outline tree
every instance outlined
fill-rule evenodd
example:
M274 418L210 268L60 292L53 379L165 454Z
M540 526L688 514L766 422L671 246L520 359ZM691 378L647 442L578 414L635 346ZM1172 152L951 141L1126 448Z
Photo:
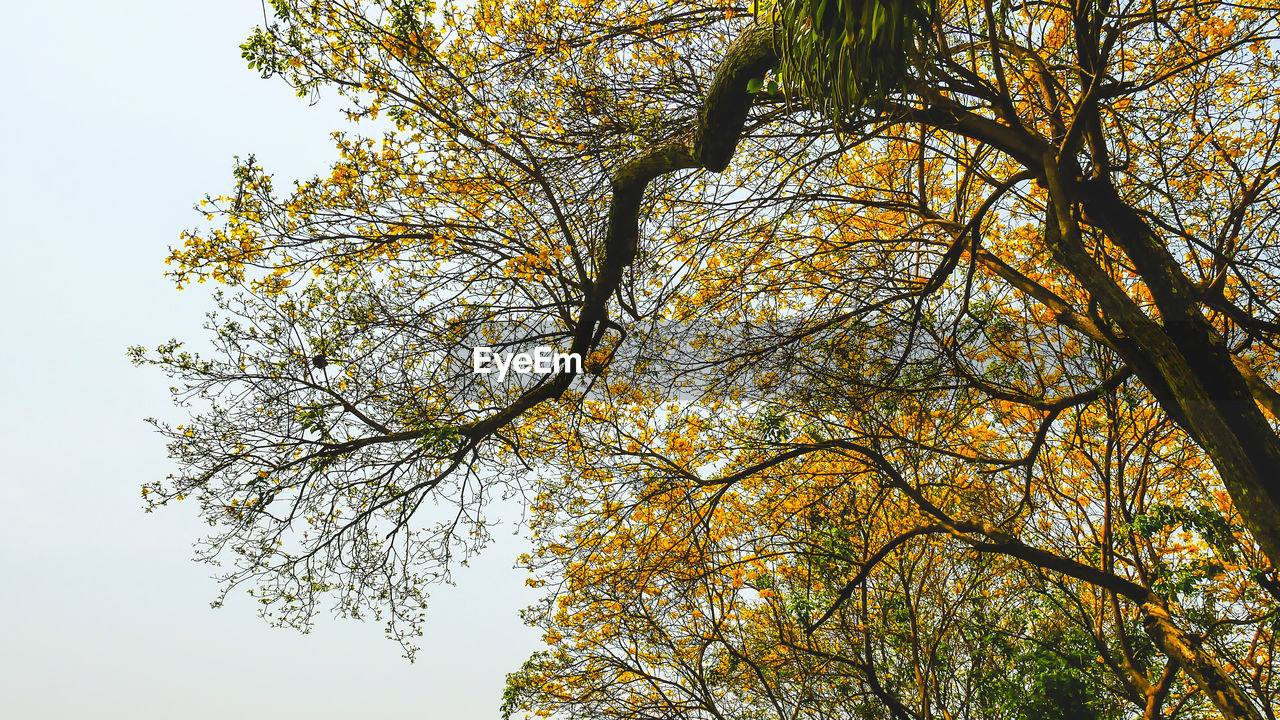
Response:
M543 629L550 648L508 679L507 716L550 711L556 717L626 718L639 717L881 718L1202 717L1213 699L1197 689L1197 671L1211 674L1263 709L1277 702L1270 648L1274 640L1275 600L1253 582L1229 538L1239 530L1224 492L1205 494L1203 461L1168 419L1155 423L1152 404L1117 390L1067 419L1054 447L1041 456L1018 536L995 540L977 528L959 532L951 511L996 502L998 486L976 474L946 473L927 464L917 470L932 503L910 490L886 484L861 456L796 458L738 480L731 488L667 486L622 504L592 498L591 492L616 492L616 486L566 478L558 496L540 506L539 528L569 529L524 559L536 578L556 590L528 618ZM1165 649L1180 636L1185 655L1176 660ZM1196 508L1185 512L1161 501L1177 501ZM1189 674L1179 669L1182 663L1203 665ZM566 500L587 497L576 510Z
M1107 713L1105 682L1154 718L1177 687L1196 685L1178 711L1208 701L1227 717L1261 717L1274 694L1269 652L1280 544L1274 256L1278 69L1271 55L1279 7L1213 3L835 3L839 17L797 2L758 9L727 2L483 2L468 6L273 0L275 19L242 46L249 64L307 94L336 89L356 120L390 120L381 141L339 134L333 172L283 191L253 159L237 165L235 193L206 199L208 229L190 231L170 258L178 284L211 278L237 288L218 299L211 359L169 343L134 355L179 377L178 401L202 404L190 421L164 431L180 472L143 490L152 505L195 496L214 529L203 556L230 559L226 590L246 583L277 622L307 624L326 594L347 614L377 613L400 639L418 630L427 584L487 539L486 501L494 491L529 493L546 551L573 558L606 541L617 554L648 535L622 532L669 496L685 498L685 561L717 571L756 561L750 533L778 531L751 484L769 482L812 507L847 494L867 528L830 530L841 551L821 548L825 512L788 538L768 576L830 560L791 583L796 597L825 593L827 614L788 629L749 606L750 630L801 646L750 671L762 688L784 677L808 707L834 691L820 671L818 638L879 572L906 557L968 558L970 574L1027 608L1033 597L1117 607L1092 629L1033 622L1024 642L1085 637L1113 648L1107 681L1079 667L1040 687L1047 698L1085 683L1087 704ZM582 355L588 372L496 378L472 373L470 347L512 352L542 345ZM858 693L897 715L923 712L961 691L928 689L913 707L900 698L906 664L891 673L864 660ZM997 656L1046 665L1030 646L960 634L971 677ZM915 614L945 613L955 600L909 583L885 597L923 598ZM655 589L671 603L703 598L674 580ZM863 38L905 50L904 62L867 51ZM1139 624L1165 670L1134 649ZM1204 542L1143 541L1182 528ZM632 612L592 597L583 613ZM698 644L656 643L679 662ZM571 584L593 561L552 574ZM947 635L913 627L906 639Z

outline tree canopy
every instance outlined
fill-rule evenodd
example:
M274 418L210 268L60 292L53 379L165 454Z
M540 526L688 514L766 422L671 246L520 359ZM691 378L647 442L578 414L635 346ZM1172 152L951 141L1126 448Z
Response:
M171 374L186 421L158 423L179 470L142 490L149 508L191 497L212 529L199 554L222 567L224 593L245 585L273 622L304 627L327 602L342 614L377 617L406 645L421 630L429 587L488 541L494 497L522 496L535 544L523 561L546 599L526 612L548 646L509 677L504 713L562 718L1121 718L1275 718L1280 546L1277 193L1280 170L1280 4L1223 2L782 0L751 5L723 0L528 0L449 3L271 0L272 17L241 46L248 65L306 95L335 93L369 133L334 133L337 156L328 175L282 184L252 158L237 162L230 190L200 202L206 224L186 232L169 258L176 283L221 282L204 355L173 341L132 355ZM472 349L508 353L547 347L584 358L582 372L477 374Z

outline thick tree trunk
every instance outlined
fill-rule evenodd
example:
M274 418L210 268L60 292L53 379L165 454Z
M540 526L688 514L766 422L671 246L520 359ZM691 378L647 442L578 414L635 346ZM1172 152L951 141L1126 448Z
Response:
M1148 635L1163 654L1177 662L1196 682L1200 689L1228 720L1263 720L1261 713L1255 708L1240 688L1232 682L1221 666L1209 655L1202 650L1197 641L1172 623L1167 612L1159 603L1152 599L1141 605L1144 626Z
M1209 455L1246 526L1273 566L1280 566L1280 440L1259 408L1255 394L1217 331L1202 314L1196 290L1144 220L1104 181L1082 181L1076 168L1061 170L1047 157L1045 167L1054 207L1047 234L1057 256L1132 342L1128 353L1134 370L1170 413ZM1159 324L1147 316L1088 254L1078 236L1079 226L1070 209L1078 204L1128 256L1152 294L1161 315ZM1260 392L1262 402L1271 400L1270 394Z

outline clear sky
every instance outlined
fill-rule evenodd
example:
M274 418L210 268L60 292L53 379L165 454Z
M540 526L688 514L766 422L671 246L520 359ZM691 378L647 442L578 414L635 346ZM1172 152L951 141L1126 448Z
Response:
M323 618L310 636L272 628L256 617L250 598L239 594L221 610L209 609L216 590L208 567L190 562L191 543L203 532L192 505L149 515L141 513L140 485L169 472L162 441L141 419L150 415L182 421L169 403L164 376L128 365L125 346L201 336L203 313L211 307L201 289L178 292L162 277L164 256L180 230L200 222L192 206L204 194L229 190L233 155L253 154L283 182L326 170L333 156L328 133L347 126L332 103L309 107L278 82L260 80L244 66L237 47L263 12L257 0L209 3L122 0L115 2L5 2L0 58L6 77L0 98L0 376L6 380L0 399L0 715L15 718L305 718L412 717L482 720L496 719L503 678L538 646L537 633L521 625L516 612L535 598L511 564L524 546L509 523L495 533L501 542L456 576L458 587L437 589L418 663L410 665L377 625Z

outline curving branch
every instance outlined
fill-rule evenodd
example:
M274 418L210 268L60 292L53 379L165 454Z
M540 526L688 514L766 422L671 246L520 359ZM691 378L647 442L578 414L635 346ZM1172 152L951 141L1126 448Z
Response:
M1137 605L1148 636L1163 654L1187 672L1224 717L1230 720L1263 720L1263 716L1217 660L1203 649L1201 639L1178 626L1169 612L1166 600L1147 588L1107 570L1102 570L1054 552L1026 544L1019 538L987 522L977 519L955 519L927 499L921 491L910 483L884 455L869 447L853 442L832 443L867 460L885 477L885 484L906 496L921 510L935 519L935 524L956 539L978 552L1005 555L1038 567L1080 580L1126 598Z
M777 61L771 25L754 21L729 47L714 74L693 130L685 135L649 149L620 166L611 177L612 196L604 247L595 280L588 286L569 352L585 356L596 346L609 322L607 307L609 299L619 288L625 268L635 261L642 201L647 184L660 176L686 169L704 169L719 173L727 167L737 147L754 96L746 91L749 80L763 76ZM540 403L560 397L571 383L575 373L561 373L530 389L512 404L485 419L459 431L469 439L458 452L464 454L488 436Z

